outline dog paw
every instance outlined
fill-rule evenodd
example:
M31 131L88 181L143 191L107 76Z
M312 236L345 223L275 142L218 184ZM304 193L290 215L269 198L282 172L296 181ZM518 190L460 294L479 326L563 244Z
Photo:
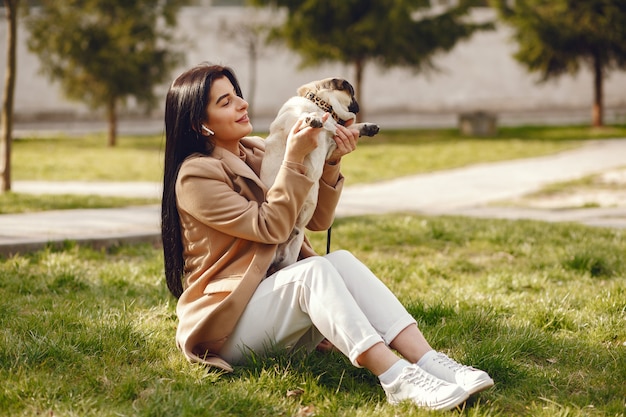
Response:
M304 121L305 121L306 124L314 128L321 128L323 125L323 123L321 119L317 117L309 116L310 117L306 117Z
M379 131L379 126L375 124L364 124L361 128L359 134L360 132L360 136L366 136L371 137L376 135Z
M274 259L271 266L276 270L281 269L285 260L285 258L284 254L278 254Z

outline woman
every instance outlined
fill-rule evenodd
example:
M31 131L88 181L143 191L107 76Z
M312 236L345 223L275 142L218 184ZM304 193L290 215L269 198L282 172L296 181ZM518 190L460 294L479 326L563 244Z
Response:
M430 409L451 409L463 403L470 395L494 385L492 379L483 371L461 365L430 347L410 314L372 272L347 251L338 251L322 257L316 255L308 241L303 244L298 262L268 276L268 270L277 244L287 239L312 182L304 175L303 158L316 147L318 130L298 122L289 134L284 160L274 184L268 188L258 178L265 145L261 138L247 136L253 131L247 115L248 108L234 73L226 67L203 64L184 72L172 84L167 94L165 115L166 131L165 169L162 208L162 233L168 289L178 298L177 311L179 322L176 337L177 344L188 359L230 371L232 364L244 363L247 353L263 354L266 346L278 346L289 350L299 347L313 349L326 338L356 366L366 368L378 376L389 401L395 403L406 400ZM359 133L340 126L335 137L338 147L327 161L320 181L319 204L308 227L314 231L330 228L343 183L340 167L341 158L355 149Z

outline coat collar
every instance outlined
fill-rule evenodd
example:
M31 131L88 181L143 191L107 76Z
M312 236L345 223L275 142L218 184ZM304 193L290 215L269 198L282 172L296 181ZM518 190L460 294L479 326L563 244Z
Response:
M218 146L213 149L212 156L223 161L235 174L253 180L265 193L268 187L259 179L262 158L264 153L264 144L262 138L243 138L240 143L240 150L245 154L246 163L240 157L225 149Z

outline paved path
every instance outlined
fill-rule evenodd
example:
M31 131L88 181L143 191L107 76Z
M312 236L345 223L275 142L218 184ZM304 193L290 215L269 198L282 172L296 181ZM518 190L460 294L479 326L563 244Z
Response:
M539 189L550 183L575 179L588 175L626 166L626 139L592 141L581 148L549 156L503 162L479 164L469 167L401 178L379 183L346 187L337 210L337 216L372 214L407 211L430 215L450 214L488 218L531 219L550 221L572 221L597 226L626 228L626 208L559 210L541 210L489 206L490 202L517 197ZM125 241L159 241L159 206L146 206L115 209L97 209L54 211L26 214L0 215L0 253L7 254L40 248L48 242L61 242L68 240L104 245ZM152 183L93 183L71 182L66 183L14 182L14 192L47 193L75 193L151 197L160 195L160 185Z
M489 203L515 198L538 190L552 183L572 180L626 166L626 138L591 142L580 148L548 156L474 165L467 167L402 178L379 183L349 187L344 191L337 211L338 215L356 215L408 211L431 215L457 215L487 218L526 219L549 221L577 222L589 225L622 228L626 228L626 208L593 208L562 210L547 210L490 206Z

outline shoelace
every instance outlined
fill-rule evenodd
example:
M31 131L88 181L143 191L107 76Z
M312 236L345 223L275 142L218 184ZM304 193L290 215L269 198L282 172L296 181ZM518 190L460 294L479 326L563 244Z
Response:
M450 358L446 355L442 353L438 353L437 357L433 360L446 367L455 373L458 371L467 371L473 368L458 363Z
M442 381L424 371L420 368L416 366L410 366L405 369L402 378L412 384L416 385L425 390L431 392L435 391L441 384L442 386Z

